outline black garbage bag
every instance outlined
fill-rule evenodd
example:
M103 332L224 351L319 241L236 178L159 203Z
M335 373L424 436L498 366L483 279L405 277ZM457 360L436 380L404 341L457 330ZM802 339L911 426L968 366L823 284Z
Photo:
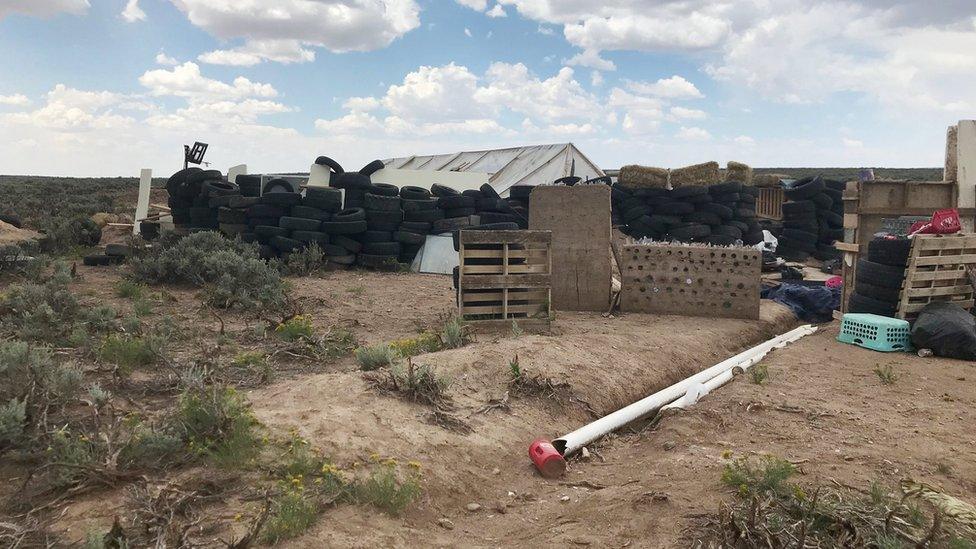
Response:
M976 318L958 305L948 302L933 302L921 310L911 330L912 343L916 349L930 349L937 356L967 360L976 360Z

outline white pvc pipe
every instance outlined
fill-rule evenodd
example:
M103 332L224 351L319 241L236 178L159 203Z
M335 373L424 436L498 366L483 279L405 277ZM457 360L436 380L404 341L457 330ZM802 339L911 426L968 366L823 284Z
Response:
M556 449L564 456L572 455L584 446L617 429L635 420L647 415L680 398L687 394L690 388L703 384L707 389L711 381L726 375L731 378L733 369L737 366L747 368L761 359L773 349L783 347L792 342L817 331L817 327L805 325L775 337L649 396L552 441ZM719 386L729 379L725 379L713 387Z

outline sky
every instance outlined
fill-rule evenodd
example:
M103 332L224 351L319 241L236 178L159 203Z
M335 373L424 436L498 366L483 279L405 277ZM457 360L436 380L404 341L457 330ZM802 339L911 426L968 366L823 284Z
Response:
M378 158L571 141L603 169L635 164L674 167L712 160L773 167L934 167L943 165L946 126L976 116L976 2L970 0L389 0L0 0L0 173L81 176L134 176L144 167L163 177L181 167L183 143L209 142L207 158L218 169L245 162L251 172L305 171L317 155L331 156L352 171Z

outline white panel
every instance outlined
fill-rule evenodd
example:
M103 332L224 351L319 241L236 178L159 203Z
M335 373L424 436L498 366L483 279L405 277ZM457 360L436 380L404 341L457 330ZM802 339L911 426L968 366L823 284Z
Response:
M246 164L235 165L227 169L227 178L228 182L232 183L236 183L236 179L238 175L245 175L248 173Z
M976 208L976 120L963 120L958 123L957 146L957 168L958 208ZM974 221L971 216L962 216L963 230L967 232L974 232Z
M135 216L135 221L133 229L133 234L140 235L140 220L145 219L148 214L152 177L152 169L143 169L141 170L139 191Z
M307 184L308 187L327 187L329 184L331 176L331 170L329 167L316 164L312 164L310 168L308 181Z

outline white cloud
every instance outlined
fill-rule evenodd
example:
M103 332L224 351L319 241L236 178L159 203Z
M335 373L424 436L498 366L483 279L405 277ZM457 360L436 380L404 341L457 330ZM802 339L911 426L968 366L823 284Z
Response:
M464 28L463 30L465 35L470 38L472 37L472 33L469 28Z
M139 0L128 0L120 16L127 22L132 23L139 21L145 21L147 17L145 12L138 5Z
M360 112L368 112L376 109L381 106L380 101L373 97L351 97L343 103L343 108L351 111Z
M477 11L483 11L486 9L488 0L456 0L457 3L461 5Z
M660 79L653 83L645 82L627 82L628 89L637 93L653 95L654 96L672 99L695 99L704 97L695 85L682 77L677 75L665 79Z
M414 0L253 0L244 1L223 0L173 0L177 7L186 14L190 22L222 40L244 39L241 47L205 53L201 57L202 62L239 65L252 65L263 60L282 62L305 62L314 59L313 47L323 47L333 52L370 51L387 47L395 40L419 26L419 7Z
M860 140L844 137L841 141L844 146L848 148L857 149L864 147L864 143Z
M502 18L507 17L507 14L503 7L499 4L496 4L493 8L486 12L486 16L493 18Z
M701 120L707 118L707 113L704 111L696 109L692 109L679 106L675 106L670 108L670 118L677 120Z
M675 134L678 139L690 141L706 141L711 139L712 137L708 131L698 127L681 127L679 131Z
M13 113L0 116L0 127L10 124L26 126L39 130L54 130L60 132L83 132L98 129L108 129L129 126L134 121L131 117L115 113L110 107L120 107L127 100L125 96L107 91L93 92L68 87L63 84L59 84L46 95L46 103L34 111Z
M539 25L537 29L537 33L547 36L552 36L556 33L555 32L552 28L541 25Z
M24 106L29 105L31 101L26 95L20 94L14 94L12 95L0 95L0 105L11 106Z
M752 147L756 145L756 141L751 137L745 135L741 135L734 138L733 141L734 143L743 147Z
M591 85L595 87L603 86L604 81L604 77L600 71L595 70L591 72Z
M18 14L35 17L50 17L62 13L77 15L84 14L90 7L89 0L3 0L0 4L0 20L11 14Z
M186 62L170 70L163 69L149 70L139 77L139 83L149 89L150 94L156 96L174 96L187 98L193 100L212 100L239 99L248 97L271 98L277 96L277 90L269 84L255 83L244 77L238 77L230 84L203 76L198 65L192 62Z
M179 65L179 61L163 52L159 52L155 58L155 62L160 65L167 66L174 66Z
M581 66L604 71L612 71L616 70L616 66L612 61L601 58L598 50L586 50L575 55L571 58L564 61L564 64L571 66Z

